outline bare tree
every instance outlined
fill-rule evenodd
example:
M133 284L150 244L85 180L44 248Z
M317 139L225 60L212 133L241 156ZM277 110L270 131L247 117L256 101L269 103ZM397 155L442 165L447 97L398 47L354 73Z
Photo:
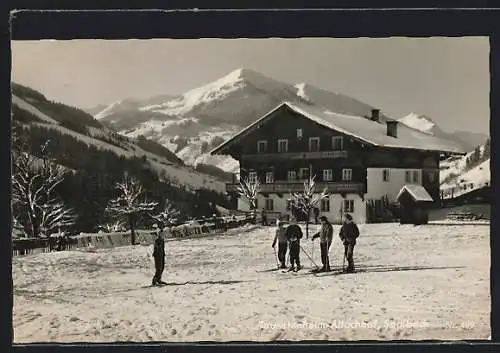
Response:
M257 177L254 181L250 181L249 178L241 178L236 191L240 197L246 198L251 211L255 210L257 205L256 204L257 196L260 190L260 183Z
M316 193L315 188L315 176L311 176L308 181L304 181L304 190L299 193L291 193L291 197L290 200L294 206L306 216L306 239L309 235L309 224L311 211L320 204L321 201L329 196L327 189L328 188L324 188L320 193Z
M23 232L30 237L37 237L43 235L48 235L60 228L64 228L73 225L76 217L72 209L68 208L60 199L54 189L66 178L67 170L48 157L47 148L49 139L41 146L40 154L41 158L35 157L29 153L26 144L20 140L16 140L18 136L14 136L13 151L13 171L11 179L12 203L16 228L22 228Z
M170 200L165 200L164 206L162 211L157 215L151 217L155 220L164 223L162 224L167 224L171 223L180 215L180 211L176 208L175 207Z
M144 190L141 184L136 178L125 175L121 181L117 182L116 187L120 194L117 198L111 200L107 206L106 211L119 218L124 217L128 223L131 233L131 244L135 246L135 229L136 221L147 212L153 211L158 204L157 202L148 202L144 196Z

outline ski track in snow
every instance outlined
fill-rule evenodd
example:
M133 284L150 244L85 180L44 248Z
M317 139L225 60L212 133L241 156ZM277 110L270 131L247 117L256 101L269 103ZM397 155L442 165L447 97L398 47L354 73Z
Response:
M148 288L153 274L152 246L131 246L93 251L74 251L32 255L13 258L14 307L13 311L14 341L18 343L42 341L61 342L154 341L305 340L476 339L486 339L490 335L489 246L489 226L402 226L395 224L360 224L361 235L355 250L355 259L359 273L342 275L324 274L318 277L306 272L312 266L304 253L300 254L305 269L297 274L266 271L277 266L272 248L273 228L239 229L237 234L166 242L166 271L163 278L170 284L159 288ZM337 268L342 262L342 249L336 237L330 251L331 265ZM301 323L318 324L343 322L352 327L341 328L297 327ZM311 255L312 242L304 239L301 246ZM315 240L314 259L319 263L319 245ZM374 325L370 327L352 326L363 322ZM467 328L459 327L462 322L475 324ZM431 325L425 328L414 326L425 322ZM446 323L459 326L452 329Z

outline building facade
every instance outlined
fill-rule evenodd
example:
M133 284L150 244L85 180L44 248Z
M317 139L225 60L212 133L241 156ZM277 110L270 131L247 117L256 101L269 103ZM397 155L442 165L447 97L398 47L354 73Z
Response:
M227 187L227 192L235 197L239 178L247 178L252 182L258 180L261 185L256 208L291 215L290 193L303 191L305 181L314 176L318 193L326 187L330 197L322 201L318 209L333 222L341 222L346 213L351 214L357 222L363 223L369 221L367 207L378 202L394 202L399 191L406 184L421 184L435 200L439 200L439 160L445 154L462 152L449 141L438 141L435 137L400 126L395 121L380 122L378 110L373 110L369 117L355 117L328 112L312 106L284 103L215 149L212 154L230 155L240 162L240 172ZM238 199L238 210L250 210L246 200Z

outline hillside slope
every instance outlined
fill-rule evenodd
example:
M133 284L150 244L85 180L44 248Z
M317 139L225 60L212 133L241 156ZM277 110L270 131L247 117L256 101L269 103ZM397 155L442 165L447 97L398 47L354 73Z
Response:
M486 143L476 148L471 152L460 158L446 161L442 163L440 173L441 189L450 197L453 190L453 196L457 196L463 193L491 185L490 159L491 157L490 142L489 139Z
M86 145L104 151L113 152L117 157L132 158L142 158L146 167L150 169L162 177L176 185L193 189L204 188L224 193L224 182L211 176L194 171L192 167L184 166L182 160L168 149L152 140L148 140L143 137L133 138L122 136L104 126L90 115L78 109L66 106L62 104L48 101L42 94L23 86L13 83L12 88L13 95L12 100L13 123L40 140L45 137L38 135L50 132L51 136L63 135L71 137ZM69 155L63 164L78 161L80 151L67 151Z

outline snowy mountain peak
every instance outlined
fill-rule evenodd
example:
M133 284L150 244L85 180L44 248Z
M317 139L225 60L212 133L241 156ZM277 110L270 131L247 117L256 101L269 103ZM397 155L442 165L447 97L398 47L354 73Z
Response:
M231 93L245 87L245 78L251 73L247 70L239 68L220 78L200 87L188 91L181 96L163 103L154 105L146 106L139 109L142 111L153 111L165 114L171 116L176 116L184 114L190 111L194 108L202 104L220 100L224 98Z
M424 115L420 115L415 113L410 113L410 114L398 120L402 123L414 129L431 134L434 134L434 129L438 127L431 118Z

